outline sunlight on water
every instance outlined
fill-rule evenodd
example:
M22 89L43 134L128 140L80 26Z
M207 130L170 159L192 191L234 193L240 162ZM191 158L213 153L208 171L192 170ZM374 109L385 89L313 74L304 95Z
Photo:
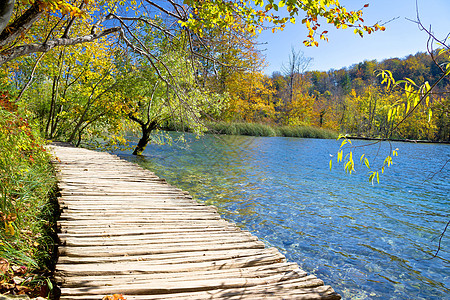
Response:
M372 186L363 168L355 175L345 175L341 166L335 166L331 172L328 167L329 155L335 153L339 145L333 140L282 138L277 137L263 138L236 136L207 136L199 140L192 139L187 147L149 146L142 157L135 157L120 152L121 157L138 163L166 179L172 184L190 192L198 200L218 207L223 217L254 233L268 245L277 247L291 261L297 262L301 268L316 275L332 286L346 299L447 299L450 291L450 232L444 237L441 251L436 259L428 260L437 248L439 235L450 217L449 181L450 165L427 181L423 181L438 171L450 157L450 145L392 143L393 148L399 148L400 156L381 179L381 184ZM376 157L377 148L364 148L368 156Z

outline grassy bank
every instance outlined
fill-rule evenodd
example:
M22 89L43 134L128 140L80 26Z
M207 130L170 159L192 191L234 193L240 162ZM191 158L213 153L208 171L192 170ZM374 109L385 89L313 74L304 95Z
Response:
M280 126L257 123L235 122L212 122L205 124L208 129L206 133L213 134L239 135L272 137L276 136L306 138L313 138L334 139L338 137L338 133L328 129L325 129L312 126ZM162 129L172 131L178 131L182 130L182 126L176 126L172 124L166 124L166 126Z
M6 110L0 106L0 294L24 294L47 297L49 290L49 277L54 260L55 246L55 225L58 209L55 199L56 181L49 157L42 145L43 141L39 139L27 122L16 114L13 109Z
M248 123L240 122L236 123L220 122L208 123L208 133L224 134L231 135L265 136L278 136L289 137L310 138L314 138L335 139L338 135L336 132L326 129L310 126L274 126L257 123Z

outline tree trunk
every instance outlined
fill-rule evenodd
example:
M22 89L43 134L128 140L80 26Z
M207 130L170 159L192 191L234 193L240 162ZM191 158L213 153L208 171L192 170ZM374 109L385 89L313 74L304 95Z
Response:
M135 155L141 155L150 141L150 134L152 130L148 131L143 129L142 136L132 154Z
M131 119L137 122L141 125L142 132L142 136L132 154L135 155L141 155L150 141L151 140L150 135L153 130L156 129L157 122L155 121L144 123L136 118L130 115Z
M0 34L3 30L8 24L13 12L14 8L14 0L2 0L2 2L0 4Z
M12 42L18 37L28 31L29 28L41 17L44 12L40 7L41 1L34 1L32 5L10 24L1 31L0 36L0 49ZM6 4L3 0L3 8L1 14L2 21L1 19L2 26L6 23L7 25L9 21L8 14L13 13L14 5L14 1L7 1Z

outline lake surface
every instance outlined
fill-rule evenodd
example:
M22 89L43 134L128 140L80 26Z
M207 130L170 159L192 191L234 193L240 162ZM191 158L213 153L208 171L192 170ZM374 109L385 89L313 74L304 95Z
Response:
M331 172L328 163L331 155L335 154L341 143L334 140L306 139L274 137L215 136L207 135L199 140L187 135L188 145L163 146L149 145L142 157L135 157L124 152L116 152L123 158L138 163L174 185L188 191L199 201L217 206L223 217L254 233L269 246L277 247L291 261L297 262L302 269L315 275L330 285L346 299L450 299L450 228L442 240L441 249L437 257L430 259L437 249L439 237L450 217L450 162L441 170L450 156L450 145L395 143L361 148L372 159L384 157L390 146L399 149L399 157L394 158L394 165L381 176L379 184L372 185L368 180L367 169L356 163L357 174L346 175L342 166L335 163ZM357 146L368 142L353 141Z

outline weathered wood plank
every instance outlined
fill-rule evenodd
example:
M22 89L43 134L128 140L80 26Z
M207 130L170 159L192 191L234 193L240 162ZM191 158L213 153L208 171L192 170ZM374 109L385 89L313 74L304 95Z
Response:
M61 226L60 228L62 238L69 235L72 236L82 236L80 237L88 236L92 237L128 235L141 234L164 233L189 233L202 232L206 234L217 231L239 231L240 229L234 225L223 224L222 226L217 225L213 226L209 225L205 226L189 225L185 226L178 224L180 226L173 226L170 224L158 225L158 229L150 224L144 224L142 225L138 225L127 228L120 226L112 226L108 228L101 226L94 227L94 226L73 227Z
M176 244L180 243L184 244L191 243L189 244L196 243L207 244L212 242L217 243L235 243L253 241L259 240L255 236L241 235L236 234L234 235L226 235L212 236L208 235L196 236L178 236L174 237L172 236L156 237L148 236L148 238L140 239L126 239L106 238L94 240L65 239L62 244L67 247L69 246L74 247L99 246L119 246L126 245L130 246L137 245L145 246L149 245L166 243L167 244Z
M306 276L299 279L294 272L288 275L275 275L263 278L236 278L218 279L188 280L181 282L168 282L164 280L155 280L144 282L129 282L126 284L115 284L113 288L127 295L158 294L171 294L181 292L192 292L219 289L229 289L247 287L252 287L260 285L281 284L295 284L297 288L311 288L323 285L323 281L312 276ZM86 287L81 290L76 288L68 289L62 292L72 295L80 294L84 295L89 293L96 294L108 293L111 288L109 285L105 287Z
M282 290L292 289L303 289L303 292L296 291L297 294L317 297L315 298L303 298L306 299L322 299L318 297L324 294L331 295L334 291L328 287L323 287L323 281L319 279L303 280L301 278L285 281L281 281L272 283L260 281L259 283L252 285L252 279L241 280L237 285L234 281L228 286L226 281L212 282L204 282L204 285L198 284L193 286L189 286L190 282L188 281L171 285L167 284L161 287L153 287L147 284L134 284L122 285L111 287L110 286L94 288L69 288L61 290L62 295L96 295L109 292L112 289L127 295L148 295L163 294L164 296L158 299L167 299L170 294L177 299L179 295L172 295L178 293L194 292L200 290L212 290L213 292L209 293L201 292L196 294L190 293L191 299L199 299L198 296L207 295L211 298L216 299L219 297L229 299L229 297L246 295L253 296L276 295L281 292L285 296L277 299L292 299L287 297L296 293L285 293L287 292Z
M225 240L239 238L237 239L254 240L258 239L249 233L244 231L238 232L232 231L230 232L211 232L206 236L202 231L201 233L197 232L181 233L172 233L146 234L119 236L112 236L110 235L98 236L94 238L90 237L67 236L63 237L60 236L60 240L62 244L67 246L88 245L102 245L109 244L114 245L136 243L155 243L166 242L175 240L180 241L190 240L191 241L204 241L221 239Z
M258 255L278 255L278 250L274 248L267 248L263 249L239 249L211 251L202 251L174 253L131 256L97 257L81 257L60 256L58 259L58 263L63 264L75 264L109 262L134 261L164 261L169 264L178 263L208 261L247 257Z
M137 281L158 280L163 279L169 282L177 282L188 278L193 280L210 279L223 279L236 277L249 278L260 278L278 274L288 274L295 271L299 277L307 276L307 273L299 269L297 264L293 263L274 263L274 264L249 267L237 269L225 269L192 271L187 274L182 272L176 273L155 273L149 274L145 273L141 274L136 273L123 275L116 274L112 276L108 275L73 276L56 277L57 281L68 285L66 286L76 287L81 283L96 282L100 285L108 285L110 281L118 281L122 283L133 281Z
M174 273L187 272L201 270L210 270L223 269L242 268L267 264L284 262L285 258L279 253L275 254L271 253L267 254L263 254L265 253L248 257L240 257L211 261L180 263L173 264L162 261L139 261L135 262L131 261L119 262L110 263L110 262L79 264L58 264L56 270L67 275L124 275L132 273L144 273L148 274L157 273Z
M64 255L78 257L91 257L95 256L99 257L110 256L135 255L158 254L180 252L205 251L212 250L252 249L264 249L264 242L256 241L229 243L220 244L218 241L208 242L209 243L204 242L200 245L196 242L191 244L185 243L171 243L141 246L137 245L121 246L102 246L80 247L70 247L60 246L58 250L60 255Z
M204 272L200 276L194 277L189 276L189 280L184 282L183 283L183 291L190 290L192 291L219 288L231 288L247 286L253 286L259 284L264 284L285 281L292 279L297 279L302 278L303 281L309 281L312 285L314 280L318 279L314 276L304 276L303 275L294 271L284 274L278 273L268 273L267 276L252 276L248 273L249 277L239 276L235 276L237 274L229 273L222 278L215 277L208 277L209 273ZM180 282L180 277L162 278L132 277L124 275L126 276L117 276L113 279L110 277L106 277L107 281L96 279L100 276L85 276L83 281L79 281L65 282L66 287L76 288L81 283L86 287L115 286L139 284L141 286L145 284L150 288L159 288L163 287L170 292L176 292L175 283L180 289L179 280Z

